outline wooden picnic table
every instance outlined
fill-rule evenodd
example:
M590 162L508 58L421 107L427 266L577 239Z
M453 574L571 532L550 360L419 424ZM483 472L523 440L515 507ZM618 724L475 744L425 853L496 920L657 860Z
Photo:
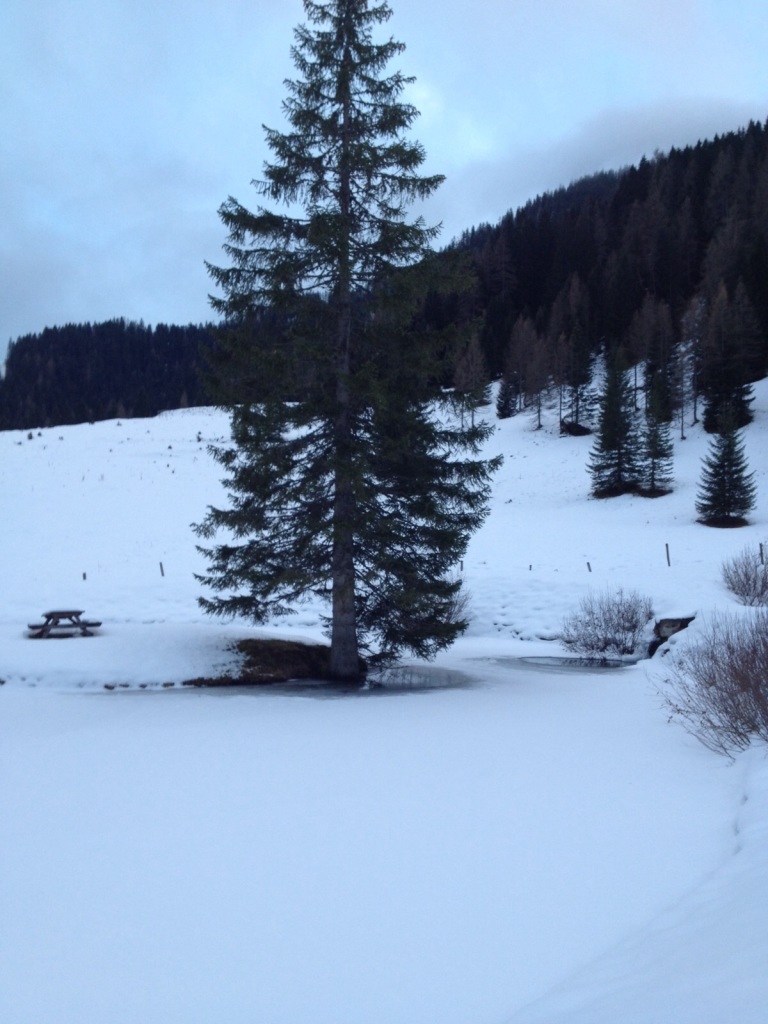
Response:
M83 610L56 610L43 613L43 623L27 624L32 638L62 638L74 636L78 634L82 636L94 636L92 630L101 626L101 622L86 620L82 618Z

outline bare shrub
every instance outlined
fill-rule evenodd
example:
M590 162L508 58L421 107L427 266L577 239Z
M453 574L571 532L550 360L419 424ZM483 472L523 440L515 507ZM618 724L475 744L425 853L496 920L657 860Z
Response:
M615 591L607 591L598 594L590 593L583 598L579 610L564 619L560 640L569 648L586 657L602 659L634 655L645 638L653 613L650 599L633 591L625 593L622 587Z
M447 622L452 624L460 622L468 623L472 616L472 599L471 594L462 581L460 586L451 597L447 605L445 613L445 618ZM460 577L454 577L453 582L459 581Z
M768 566L761 559L761 549L747 547L739 554L722 564L722 578L727 588L744 604L750 606L768 606Z
M672 665L672 674L666 681L672 691L664 694L665 704L674 716L681 719L687 730L711 750L729 755L748 746L752 738L768 739L768 613L759 611L747 616L718 616L713 619L699 640L684 647L677 653Z

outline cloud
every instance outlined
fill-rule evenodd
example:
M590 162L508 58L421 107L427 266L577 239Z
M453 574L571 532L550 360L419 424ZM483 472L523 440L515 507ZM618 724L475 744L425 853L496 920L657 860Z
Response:
M442 221L444 228L442 242L446 243L464 230L482 223L496 223L507 211L516 209L537 196L603 170L618 170L652 156L657 151L665 152L674 146L680 148L740 128L756 117L751 104L707 98L663 102L621 107L607 107L585 119L568 132L516 150L510 149L456 168L424 213L429 222Z
M215 211L229 193L251 206L257 200L249 185L268 156L260 124L282 127L283 80L295 73L289 54L293 27L305 18L301 0L178 0L172 6L151 0L6 0L0 12L0 341L68 319L93 320L115 315L186 322L207 317L205 259L217 262L225 236ZM727 131L768 113L768 66L764 54L768 15L764 0L674 0L484 0L445 0L441 6L392 0L395 15L383 31L408 44L395 65L418 79L406 95L422 113L413 133L426 147L425 173L445 173L448 180L423 210L427 222L444 221L444 241L481 221L492 221L536 195L598 170L636 162L641 156Z

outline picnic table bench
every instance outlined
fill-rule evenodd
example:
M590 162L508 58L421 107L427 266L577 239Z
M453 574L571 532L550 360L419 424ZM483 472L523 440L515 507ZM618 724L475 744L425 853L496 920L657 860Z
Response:
M86 636L94 636L92 630L101 626L101 622L82 619L83 610L55 610L43 613L43 623L28 624L31 638L63 638L77 635Z

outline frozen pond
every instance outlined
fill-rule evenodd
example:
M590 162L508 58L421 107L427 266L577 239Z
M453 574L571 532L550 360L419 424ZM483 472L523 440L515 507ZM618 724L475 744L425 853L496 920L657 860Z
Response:
M497 663L502 661L511 665L523 668L550 673L592 672L596 670L605 671L615 671L626 667L630 662L624 662L618 659L612 659L580 658L564 656L525 656L517 658L496 659Z

